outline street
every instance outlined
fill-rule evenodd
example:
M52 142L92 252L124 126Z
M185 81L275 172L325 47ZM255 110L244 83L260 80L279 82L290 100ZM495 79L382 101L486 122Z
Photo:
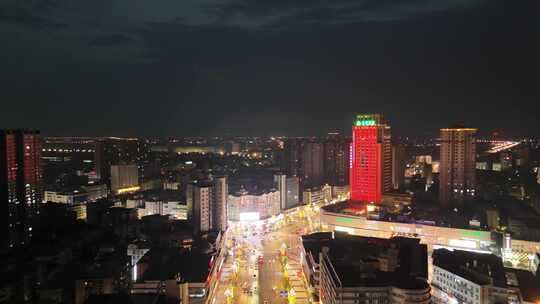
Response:
M219 304L292 303L309 303L309 295L306 284L302 276L300 260L300 236L315 231L319 228L318 218L312 208L303 208L303 210L289 213L273 220L252 222L234 223L229 227L227 245L229 254L224 263L219 284L213 298L207 303Z

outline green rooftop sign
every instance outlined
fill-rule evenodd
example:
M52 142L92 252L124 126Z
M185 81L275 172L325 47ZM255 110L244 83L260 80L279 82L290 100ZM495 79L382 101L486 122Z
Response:
M376 121L372 119L368 119L370 120L357 120L355 124L357 125L355 126L374 126L376 123Z
M465 237L473 238L478 239L476 238L481 238L485 235L483 231L477 231L465 230L464 232L463 230L462 236Z
M375 126L381 123L381 115L377 114L361 114L356 116L356 120L354 121L354 125L357 126Z
M346 224L350 224L354 221L353 220L352 218L340 217L336 217L336 223Z

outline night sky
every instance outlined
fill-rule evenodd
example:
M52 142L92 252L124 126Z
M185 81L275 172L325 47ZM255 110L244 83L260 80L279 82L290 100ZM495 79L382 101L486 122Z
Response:
M384 114L395 132L402 135L433 135L440 128L460 121L485 131L501 128L506 135L540 135L540 1L532 0L162 0L0 0L0 74L2 109L0 113L0 128L17 127L39 128L47 135L185 136L190 135L317 135L332 131L349 133L354 113L373 112Z

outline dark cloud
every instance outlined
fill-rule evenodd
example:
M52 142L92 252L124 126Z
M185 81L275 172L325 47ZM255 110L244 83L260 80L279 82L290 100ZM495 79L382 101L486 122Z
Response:
M360 112L381 112L388 117L396 133L423 134L456 121L464 121L481 129L502 128L517 134L535 134L540 127L537 117L539 96L535 75L540 68L537 43L540 21L536 15L540 5L536 0L511 1L439 0L335 0L303 1L281 0L94 0L0 0L0 77L4 107L0 114L1 126L23 126L41 128L47 134L130 135L263 134L316 134L335 130L348 132L352 114Z
M89 45L96 46L108 46L123 45L135 42L134 38L126 35L120 34L111 34L109 35L105 35L97 37L89 43L91 44Z
M219 4L209 9L209 12L217 16L219 23L242 27L259 28L257 27L270 28L288 26L325 25L380 21L386 21L397 20L419 15L458 9L480 5L484 1L478 0L456 0L452 1L430 0L411 0L407 1L385 0L345 0L337 1L323 0L319 1L299 0L294 1L280 0L260 0L256 1L244 0L232 0L228 2Z

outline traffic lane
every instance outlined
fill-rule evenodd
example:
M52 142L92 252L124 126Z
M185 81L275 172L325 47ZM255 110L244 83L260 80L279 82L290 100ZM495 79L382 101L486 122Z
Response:
M264 286L261 290L261 295L263 299L267 299L268 303L288 303L287 299L280 296L280 291L285 290L283 273L281 272L282 268L279 258L279 250L285 237L290 234L288 227L284 227L281 231L269 234L266 238L264 249L265 257L265 262L263 266L261 275L265 282Z

